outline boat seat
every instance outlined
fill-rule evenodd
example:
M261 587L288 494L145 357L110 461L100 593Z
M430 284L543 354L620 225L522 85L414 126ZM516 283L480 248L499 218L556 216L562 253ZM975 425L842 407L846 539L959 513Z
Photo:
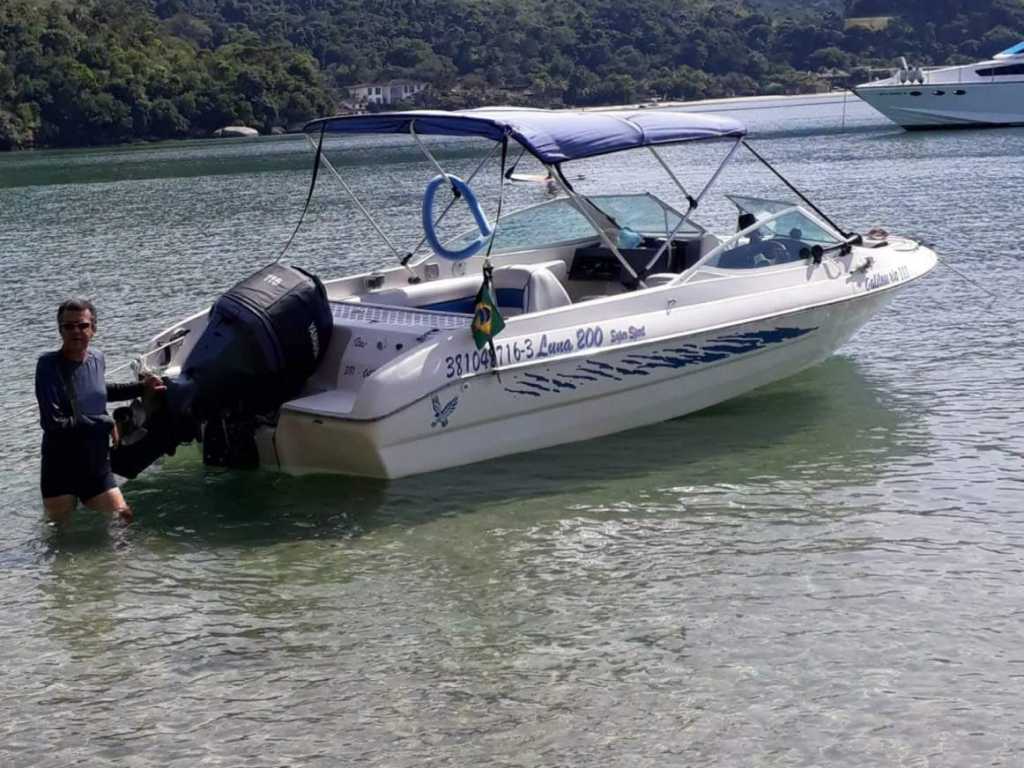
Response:
M568 268L563 260L553 260L548 262L497 267L493 270L493 281L498 307L505 316L512 316L526 312L534 312L570 304L571 300L558 275L565 276ZM412 307L437 311L472 314L475 307L475 299L481 283L479 274L463 277L451 278L374 291L349 299L392 306Z
M499 309L506 311L502 304L500 294L503 282L511 283L515 291L515 285L522 282L525 273L525 283L522 289L521 309L515 313L528 313L541 311L571 304L572 302L564 286L551 269L541 265L524 269L517 267L509 267L499 278L499 269L494 270L494 281ZM561 268L565 272L565 263L560 261Z

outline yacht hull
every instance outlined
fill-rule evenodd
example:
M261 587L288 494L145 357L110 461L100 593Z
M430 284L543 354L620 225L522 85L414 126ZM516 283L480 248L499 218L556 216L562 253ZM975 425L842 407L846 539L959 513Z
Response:
M1024 125L1024 81L1005 83L974 83L968 84L948 83L876 86L870 85L854 88L856 95L893 122L909 130L920 130L961 127L968 128Z

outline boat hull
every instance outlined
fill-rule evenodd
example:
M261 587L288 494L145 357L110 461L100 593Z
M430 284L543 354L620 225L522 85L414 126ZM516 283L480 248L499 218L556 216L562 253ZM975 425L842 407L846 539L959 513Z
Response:
M603 436L683 416L792 375L825 359L847 340L886 302L893 291L878 291L828 305L671 339L667 338L576 359L504 371L499 378L492 373L458 381L384 418L364 421L282 410L267 463L293 475L322 472L397 478Z

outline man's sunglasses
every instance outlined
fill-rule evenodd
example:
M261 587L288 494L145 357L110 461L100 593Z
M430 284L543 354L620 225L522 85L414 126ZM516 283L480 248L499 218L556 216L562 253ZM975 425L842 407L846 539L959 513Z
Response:
M83 331L92 327L92 323L88 322L67 322L59 324L61 329L67 331L76 330Z

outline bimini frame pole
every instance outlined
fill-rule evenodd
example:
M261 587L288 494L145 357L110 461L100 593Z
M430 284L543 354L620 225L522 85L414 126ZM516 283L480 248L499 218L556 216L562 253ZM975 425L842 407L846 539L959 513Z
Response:
M411 120L409 126L409 132L412 137L421 151L426 157L435 167L441 175L447 178L449 175L426 147L415 130L415 120Z
M545 165L549 171L554 171L553 177L572 202L577 211L581 213L594 228L605 245L610 249L622 266L635 281L642 287L647 288L646 284L639 276L622 254L619 249L593 215L590 209L591 205L585 196L578 194L566 180L559 164Z
M424 234L413 249L403 257L402 262L403 266L416 266L431 257L429 253L409 264L410 261L428 239ZM448 175L425 146L415 132L414 128L415 120L410 125L410 132L418 146L431 163L447 178ZM501 142L495 142L491 150L480 162L470 176L466 180L466 184L471 183L497 151L502 146ZM434 222L435 227L441 222L454 205L458 197L453 197Z
M392 242L385 232L381 228L353 191L325 156L322 156L320 160L342 186L350 196L371 225L377 232L396 256L400 259L402 258L400 251ZM316 147L311 138L306 134L307 141Z
M698 206L698 201L690 195L684 186L669 166L655 149L652 145L648 145L648 149L655 158L684 195L688 202L689 208L687 215Z
M735 154L741 143L742 139L734 143L730 150L716 171L703 188L696 199L689 195L681 183L667 164L655 150L652 146L648 147L652 153L672 179L683 192L689 203L689 208L655 254L644 267L644 273L651 269L661 256L669 247L672 240L676 234L688 220L692 212L698 208L699 202L708 191Z
M559 185L574 202L577 209L597 231L600 237L626 270L642 287L646 287L646 283L627 261L615 243L613 243L604 230L596 221L589 209L589 203L583 195L579 195L568 183L563 174L559 165L547 166L557 171L554 176ZM730 162L743 142L741 137L735 141L728 153L696 198L689 195L679 180L656 151L652 147L648 147L672 179L686 196L691 208L683 216L672 233L672 237L686 221L692 212L718 179L724 169ZM660 249L654 259L644 267L645 272L655 263L661 254ZM671 239L671 235L662 247L664 251Z
M729 164L741 145L745 144L742 137L736 140L726 156L696 198L697 206L718 179L728 164ZM692 268L681 273L668 284L675 285L688 281L694 273ZM693 266L695 267L707 260L708 253L697 261Z
M344 189L373 228L377 232L397 258L402 266L415 276L411 268L429 257L429 253L410 265L410 260L426 241L426 236L422 238L413 250L403 255L398 247L393 243L355 193L330 162L322 150L322 144L318 144L306 133L307 141L319 155L318 163L326 167ZM497 142L494 147L484 158L469 177L467 181L472 181L479 173L501 145ZM424 147L413 131L414 137L431 162L444 174L444 170ZM442 212L434 224L439 223L455 203L454 198Z
M734 144L725 158L697 196L696 201L698 205L717 180L728 164L729 164L741 145L745 142L740 138Z

